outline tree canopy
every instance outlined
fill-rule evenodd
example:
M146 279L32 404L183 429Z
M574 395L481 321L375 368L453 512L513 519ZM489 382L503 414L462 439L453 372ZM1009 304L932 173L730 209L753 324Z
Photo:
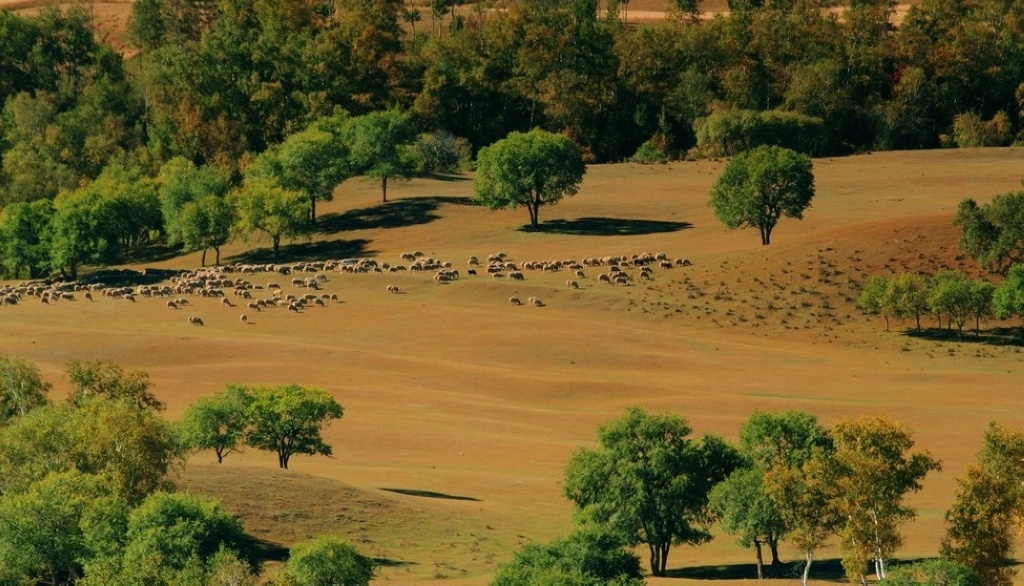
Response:
M512 132L504 139L482 149L478 154L475 187L476 198L492 209L527 207L532 228L538 226L539 211L542 206L554 205L564 197L576 194L585 173L585 166L577 145L567 137L536 129L526 133Z
M755 227L760 231L762 245L770 244L771 235L778 222L783 216L802 220L804 211L809 207L815 192L811 161L809 157L785 148L770 146L762 146L738 155L730 161L712 189L709 205L713 208L717 218L729 229Z
M321 433L322 428L333 420L342 418L343 408L329 393L320 389L295 385L278 386L258 386L245 389L250 398L247 410L248 425L245 435L245 443L258 449L277 453L280 468L287 469L291 457L296 454L320 455L331 456L333 447L324 442Z

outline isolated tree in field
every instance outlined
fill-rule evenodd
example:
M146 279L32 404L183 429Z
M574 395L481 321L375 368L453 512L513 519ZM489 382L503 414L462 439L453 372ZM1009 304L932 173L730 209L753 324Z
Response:
M242 187L232 192L229 197L237 213L234 229L245 239L258 230L271 238L274 259L279 257L281 238L295 238L309 234L309 228L307 198L302 192L286 189L270 180L258 179L246 182Z
M815 192L811 159L807 156L785 148L773 146L762 146L738 155L729 162L722 175L713 186L709 203L718 219L729 229L756 227L760 232L762 245L769 245L771 234L780 218L784 216L801 220L804 212L810 205Z
M865 568L873 561L878 580L886 578L887 562L902 543L899 526L917 516L915 511L904 504L906 494L921 490L921 482L928 472L941 469L939 463L927 451L911 452L914 444L910 432L897 422L884 417L864 417L838 422L830 433L835 448L829 459L829 477L833 484L834 496L831 502L841 523L839 529L843 566L850 580L867 584Z
M740 458L737 452L723 450L725 443L715 437L706 437L698 442L689 438L691 430L686 421L675 415L652 415L638 407L632 407L620 418L602 425L598 432L601 447L595 450L581 449L574 454L566 468L563 494L575 503L579 517L584 523L591 522L611 532L628 545L647 544L649 552L652 574L665 576L669 551L673 545L686 544L698 545L710 540L709 528L714 516L708 508L708 495L713 485L724 479L738 466Z
M992 303L994 314L1000 319L1006 319L1013 315L1024 316L1024 264L1015 264L1009 270L1006 277L993 292Z
M387 189L389 180L406 180L412 177L419 166L413 145L416 139L416 128L411 114L401 110L391 110L374 112L348 120L345 126L346 140L350 150L349 159L353 173L362 173L368 178L380 180L382 192L382 202L387 202Z
M785 525L786 538L804 552L803 584L807 584L815 551L820 548L832 533L835 521L828 507L831 487L825 472L825 463L832 448L827 434L814 415L802 411L768 412L757 411L752 415L740 430L741 450L765 473L763 477L765 492L774 504Z
M476 198L491 209L525 207L529 210L531 226L538 226L539 211L542 206L555 204L564 197L576 195L585 173L585 165L578 146L565 136L536 129L526 133L512 132L507 137L481 149L478 154L475 187Z
M216 455L218 463L222 463L223 459L228 453L238 451L248 422L247 412L251 398L243 387L236 385L229 385L225 391L212 396L201 398L187 408L180 422L176 425L175 430L179 445L188 450L213 449Z
M993 424L986 433L983 448L975 465L970 466L964 476L958 480L959 488L954 504L945 515L947 530L941 549L942 554L974 570L985 585L1003 586L1013 584L1016 571L1011 565L1016 537L1024 526L1024 488L1019 480L1024 476L1024 432L1009 430Z
M490 586L523 586L531 584L560 584L578 586L641 586L643 582L640 560L636 555L625 550L620 539L598 529L584 527L567 537L556 539L548 543L531 543L526 545L508 562L499 567Z
M0 427L12 419L48 403L48 394L51 388L50 384L42 380L40 371L37 365L22 358L6 354L0 354Z
M720 518L721 527L725 531L739 536L739 543L743 548L754 547L756 554L756 566L758 580L764 578L763 546L768 545L772 557L771 564L773 568L781 564L778 555L778 542L784 537L786 528L781 512L773 500L767 494L764 483L765 472L758 466L736 470L727 478L713 488L709 496L709 506L711 511Z
M369 584L373 575L374 563L372 559L361 554L350 544L336 537L322 536L297 544L290 548L288 561L284 571L286 583L298 586L328 584L341 584L355 586L364 586Z
M977 259L982 267L1003 273L1012 264L1024 262L1024 191L1004 194L995 196L992 201L979 207L973 199L965 199L959 205L953 224L962 229L960 248Z
M150 390L149 375L143 371L124 372L123 368L116 364L99 360L95 361L73 360L66 365L65 371L72 385L72 390L67 399L70 404L80 406L91 397L103 397L114 400L125 399L141 408L162 411L166 406Z
M281 468L287 469L290 458L295 454L322 455L331 456L332 447L325 443L321 435L322 428L333 420L342 418L343 408L329 393L320 389L295 385L279 386L262 386L245 389L251 398L247 411L249 426L245 435L245 443L255 448L277 453Z

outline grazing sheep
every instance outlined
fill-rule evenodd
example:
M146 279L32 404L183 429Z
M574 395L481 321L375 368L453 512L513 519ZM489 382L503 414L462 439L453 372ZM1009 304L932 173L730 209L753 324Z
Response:
M492 278L496 279L500 279L505 277L505 274L500 272L496 272L492 273Z
M88 301L93 301L93 297L90 292L86 291L84 294L85 299L90 300Z
M416 260L416 256L412 253L402 253L401 256L401 260L411 262Z
M581 269L579 269L575 271L575 273L576 277L582 279L586 278L585 272Z
M166 306L171 309L177 309L178 307L177 302L176 304L174 300L170 301L167 301Z
M291 313L299 313L300 310L298 305L297 302L291 302L288 307L288 311Z
M539 298L535 297L529 297L528 301L530 305L536 307L540 307L544 306L544 304Z
M568 280L566 283L567 287L571 289L579 289L579 285L577 281L573 280Z
M521 281L525 279L524 274L519 271L515 270L508 273L508 278L512 280L516 280Z
M676 263L678 267L679 266L691 266L692 264L690 260L688 259L677 259Z
M477 276L477 272L476 269L472 269L471 267L471 269L467 269L467 275Z
M132 302L136 302L136 300L134 296L130 294L126 294L123 298L128 301Z
M234 307L233 303L227 298L223 298L222 301L222 306L225 307Z
M313 300L313 302L314 306L325 307L325 302L321 299L318 298Z
M509 302L514 305L521 305L522 303L520 299L517 297L513 296L509 298Z
M396 285L388 285L387 288L387 292L390 293L395 294L399 293L399 287Z
M248 321L248 317L245 313L240 315L240 320L243 325L247 325Z
M189 316L188 319L188 323L192 325L201 326L205 325L203 321L200 317L196 316Z
M260 307L259 303L250 303L246 306L250 309L259 312L261 311L261 307Z
M606 273L602 273L599 277L599 281L602 282L611 284L611 279L610 275Z

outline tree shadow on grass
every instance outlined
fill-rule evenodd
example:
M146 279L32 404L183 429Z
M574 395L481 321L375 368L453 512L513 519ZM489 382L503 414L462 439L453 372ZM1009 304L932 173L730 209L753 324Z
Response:
M967 344L979 344L995 346L1024 346L1024 328L1018 327L1002 327L983 329L977 332L972 328L965 327L961 335L956 328L951 329L945 328L923 328L919 331L915 329L908 329L902 334L909 337L933 341L949 341Z
M298 261L320 261L369 256L377 252L367 250L367 245L371 242L366 239L357 239L353 240L335 240L293 244L281 246L279 255L275 260L272 248L255 248L227 258L227 262L251 264L284 263Z
M473 497L453 495L430 491L413 489L391 488L381 487L380 490L408 496L412 496L428 498L454 500L479 502L480 499Z
M671 569L666 572L667 577L697 580L752 580L757 579L756 564L743 564L711 565ZM846 577L840 559L814 560L811 569L811 578L815 581L846 582ZM781 563L776 569L766 564L764 568L766 578L799 579L802 575L804 562Z
M393 568L419 565L418 563L413 561L400 560L396 560L388 558L373 558L374 566L377 567L384 567Z
M648 220L587 217L573 220L552 220L546 221L537 226L527 225L522 227L519 231L589 236L616 236L641 235L674 232L693 227L690 222L675 222Z
M267 541L247 534L248 542L247 547L248 553L248 557L261 565L267 562L283 562L287 561L289 553L288 548L276 543Z
M350 210L340 214L332 213L322 215L317 220L314 231L323 234L334 234L342 231L396 228L425 224L440 218L435 212L443 204L466 205L477 205L470 197L432 196L396 200L365 208Z

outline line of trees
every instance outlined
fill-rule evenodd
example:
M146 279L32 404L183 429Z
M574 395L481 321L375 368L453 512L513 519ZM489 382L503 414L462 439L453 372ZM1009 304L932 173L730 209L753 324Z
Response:
M765 577L764 547L770 552L772 572L780 571L779 542L787 540L803 552L803 583L807 585L815 552L837 537L844 569L850 581L866 584L872 573L883 584L954 583L966 586L1011 584L1015 572L1011 564L1015 534L1021 528L1024 494L1018 479L1024 471L1024 431L1011 431L992 425L985 437L985 447L962 479L956 501L946 514L947 533L938 559L889 570L893 557L902 543L900 527L917 515L904 501L940 463L926 451L915 450L911 430L884 416L838 420L830 430L821 426L814 415L801 411L755 412L741 428L739 447L711 434L693 440L688 422L674 414L652 414L635 406L598 428L599 448L578 450L567 463L563 492L575 505L576 533L548 544L529 544L498 570L493 585L523 584L522 576L561 576L561 584L642 584L638 558L623 548L647 545L652 574L664 577L671 547L707 543L715 523L756 552L758 578Z
M958 336L962 337L964 325L973 321L976 335L980 335L981 318L992 316L1001 319L1024 315L1024 265L1012 265L1002 283L996 285L984 279L972 278L960 271L942 271L931 277L911 272L889 277L876 275L869 278L864 284L857 302L859 308L871 314L883 316L888 331L891 319L901 320L912 319L918 332L922 329L922 316L929 313L935 317L938 328L952 329L956 325Z
M153 584L158 585L227 583L248 586L258 585L262 558L256 541L245 534L239 520L213 499L174 491L167 472L202 443L207 429L192 416L172 425L160 417L165 405L152 394L148 375L141 371L127 373L115 363L72 360L65 369L72 386L66 400L54 403L47 397L52 385L42 380L38 366L20 358L0 353L0 583L9 584L34 583L104 585ZM298 386L244 388L232 386L226 391L246 405L244 430L248 445L278 453L283 468L292 454L331 453L319 434L324 423L341 416L341 407L323 391ZM293 586L333 583L368 584L373 574L373 562L339 539L325 536L295 546L285 567L272 583ZM214 400L208 399L188 412L204 412Z

